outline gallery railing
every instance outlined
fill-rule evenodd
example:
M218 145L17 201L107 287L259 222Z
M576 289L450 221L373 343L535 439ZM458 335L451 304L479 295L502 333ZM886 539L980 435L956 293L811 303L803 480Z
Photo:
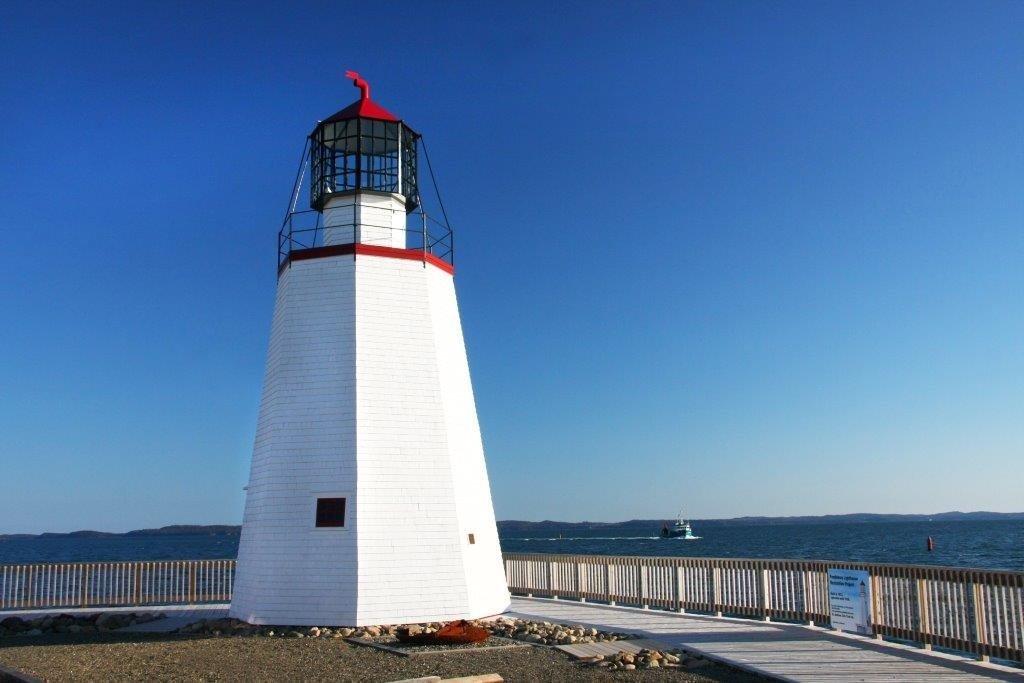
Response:
M1024 572L904 565L815 561L534 554L504 553L504 560L509 589L516 594L597 601L616 604L829 625L828 569L867 570L872 585L871 618L873 634L972 653L982 658L993 657L1024 662ZM117 606L134 606L225 602L231 599L235 560L0 565L0 610Z
M359 206L348 211L345 218L340 217L340 212L325 219L324 214L313 210L291 212L287 215L278 234L278 266L279 272L290 261L294 252L318 248L328 243L360 243L372 245L390 246L398 242L405 249L418 251L454 266L454 236L452 230L444 223L426 214L421 208L407 215L404 209L379 206ZM333 232L334 240L327 239Z

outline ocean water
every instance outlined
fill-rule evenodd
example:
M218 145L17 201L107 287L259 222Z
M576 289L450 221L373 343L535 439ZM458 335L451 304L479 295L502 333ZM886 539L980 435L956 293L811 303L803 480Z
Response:
M657 536L659 530L643 527L625 530L615 538L593 533L540 537L502 538L502 550L513 552L738 558L802 559L939 565L1024 571L1024 520L991 521L746 525L706 524L694 523L693 532L699 540L663 539ZM935 541L935 550L928 553L925 542L930 535Z
M509 536L501 538L502 549L509 552L751 558L806 559L940 565L1024 571L1024 520L997 521L917 522L838 524L734 525L694 523L694 532L700 540L662 539L657 536L659 528L641 527L622 529L614 536L566 531L560 539L557 533L543 537ZM0 540L0 564L55 562L211 559L235 558L237 551L238 535L136 536L104 538L37 538ZM937 543L934 552L926 551L926 540L930 535Z

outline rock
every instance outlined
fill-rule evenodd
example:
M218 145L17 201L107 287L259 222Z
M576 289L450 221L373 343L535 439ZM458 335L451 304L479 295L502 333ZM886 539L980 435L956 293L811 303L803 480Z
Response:
M343 628L338 631L342 637L350 637L354 634L354 629L348 628Z
M319 637L321 632L318 627L310 627L307 632L308 637Z
M625 663L627 664L623 664L621 668L627 670L635 670L636 668L635 664L629 663Z
M294 631L289 631L286 635L291 638L302 638L303 634L293 630Z
M30 627L21 617L11 616L0 621L0 626L4 627L7 631L14 633L28 630Z
M123 625L121 617L115 613L106 612L101 614L100 614L94 622L97 627L107 629L116 629Z
M680 659L678 656L668 653L664 653L664 660L669 663L676 664L680 663Z
M65 627L64 627L68 633L78 634L83 632L83 626L76 624L71 624Z
M26 636L38 636L43 634L42 630L38 628L35 628L22 632L21 635Z
M376 627L371 626L364 629L367 636L372 637L379 637L381 634L381 630Z
M653 659L648 660L647 665L648 668L659 668L660 664L658 659Z

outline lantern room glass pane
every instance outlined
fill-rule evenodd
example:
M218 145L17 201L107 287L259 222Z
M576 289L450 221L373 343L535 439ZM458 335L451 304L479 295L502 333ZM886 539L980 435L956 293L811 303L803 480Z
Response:
M336 192L361 189L404 194L407 200L407 209L412 210L418 203L416 176L416 158L415 133L401 123L368 119L354 119L322 124L311 135L311 205L319 211L329 195Z

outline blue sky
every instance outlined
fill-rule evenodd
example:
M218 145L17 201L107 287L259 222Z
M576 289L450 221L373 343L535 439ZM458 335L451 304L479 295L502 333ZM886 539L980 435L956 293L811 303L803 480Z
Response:
M0 226L4 240L0 287L0 533L89 528L118 530L173 523L238 523L241 514L275 285L275 239L305 135L314 123L358 97L343 71L357 69L373 84L373 97L425 134L459 244L457 284L498 518L596 520L671 516L682 504L693 517L1024 508L1024 3L860 2L456 3L101 3L8 3L0 9Z

